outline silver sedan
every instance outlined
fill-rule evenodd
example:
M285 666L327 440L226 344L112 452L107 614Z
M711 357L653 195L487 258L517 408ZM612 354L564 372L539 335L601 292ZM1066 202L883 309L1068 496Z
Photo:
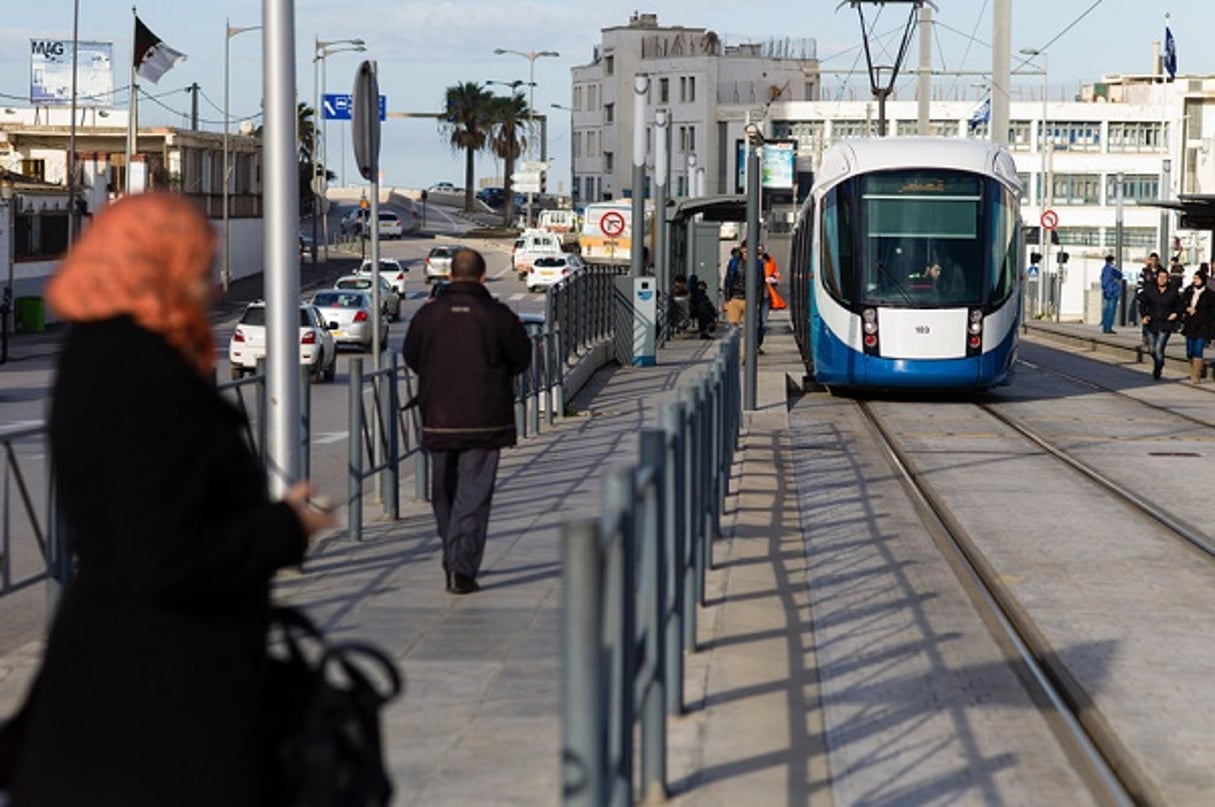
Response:
M356 345L366 352L372 348L373 336L373 301L370 291L335 289L317 292L311 301L320 311L329 328L330 333L337 345ZM380 345L386 344L388 333L387 317L381 317Z

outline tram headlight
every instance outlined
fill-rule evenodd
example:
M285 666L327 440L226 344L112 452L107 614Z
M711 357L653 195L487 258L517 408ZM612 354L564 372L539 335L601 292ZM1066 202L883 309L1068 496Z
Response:
M972 309L969 313L969 322L968 331L972 336L976 336L982 333L982 319L983 317L981 309Z
M867 308L862 311L863 330L865 334L870 335L876 334L878 327L876 310Z

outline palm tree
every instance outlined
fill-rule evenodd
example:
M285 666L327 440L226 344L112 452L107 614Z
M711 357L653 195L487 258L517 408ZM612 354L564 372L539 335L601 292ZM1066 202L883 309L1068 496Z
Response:
M491 130L494 95L475 82L465 82L447 87L445 96L447 116L440 124L440 128L448 137L453 150L463 150L465 154L465 212L473 211L474 153L485 148Z
M512 176L516 159L526 151L527 144L526 137L521 135L519 124L527 120L529 110L521 92L514 92L510 97L494 97L493 110L494 126L490 146L494 154L504 160L503 207L504 225L510 226L513 220L514 196L512 189Z

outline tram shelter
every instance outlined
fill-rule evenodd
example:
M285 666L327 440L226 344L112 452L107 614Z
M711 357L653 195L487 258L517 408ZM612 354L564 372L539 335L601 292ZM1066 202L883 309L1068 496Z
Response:
M1179 229L1198 230L1204 230L1211 234L1211 243L1215 246L1215 195L1196 195L1180 194L1176 200L1145 201L1140 204L1174 210L1180 214L1178 225Z
M746 219L746 197L740 193L680 199L668 207L666 213L670 248L667 275L662 281L664 289L669 289L673 277L681 274L689 277L695 275L707 284L709 297L717 307L721 306L720 292L724 270L723 252L729 253L722 245L722 224L732 222L743 223Z

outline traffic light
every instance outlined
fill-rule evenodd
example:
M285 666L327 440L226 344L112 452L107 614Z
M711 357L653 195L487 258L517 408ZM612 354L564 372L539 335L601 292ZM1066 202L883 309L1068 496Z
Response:
M1052 245L1059 245L1059 237L1058 232L1055 228L1050 231L1050 241Z
M1041 253L1035 252L1030 252L1030 264L1036 266L1040 266L1043 257Z
M539 192L542 196L547 193L547 171L540 171L540 188Z
M1062 266L1067 264L1069 260L1069 253L1062 251L1057 255L1058 264Z

